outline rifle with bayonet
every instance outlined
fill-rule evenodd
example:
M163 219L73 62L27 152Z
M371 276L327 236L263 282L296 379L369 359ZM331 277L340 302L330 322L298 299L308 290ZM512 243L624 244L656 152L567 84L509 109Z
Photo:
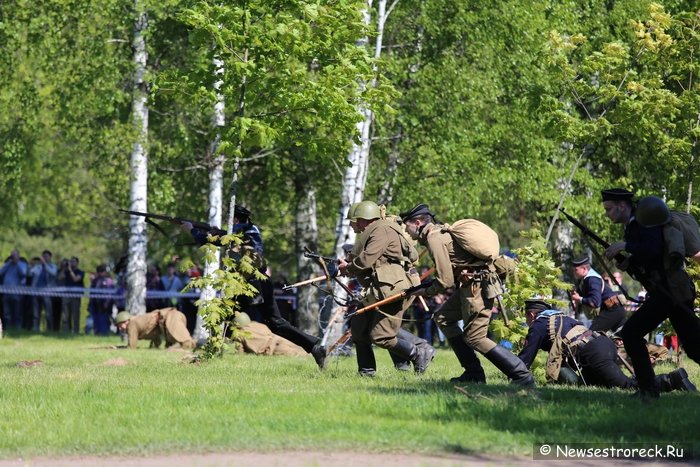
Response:
M194 220L179 217L175 217L161 214L150 213L120 209L119 211L126 213L130 215L144 217L146 222L166 237L174 242L174 239L169 236L163 229L163 228L154 222L153 219L161 220L180 225L186 223L190 223L194 228L212 235L213 236L223 236L227 234L226 231L206 223Z

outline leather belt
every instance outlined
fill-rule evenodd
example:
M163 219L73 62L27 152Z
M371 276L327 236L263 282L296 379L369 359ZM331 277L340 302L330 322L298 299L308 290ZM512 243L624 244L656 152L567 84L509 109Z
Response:
M614 295L603 301L603 305L608 309L610 309L614 308L618 306L622 306L622 305L617 295Z
M480 281L490 273L488 266L459 266L453 268L453 274L456 279L462 284L474 281Z
M582 346L593 340L601 335L601 334L595 331L588 330L581 334L580 334L570 341L570 345L577 346Z

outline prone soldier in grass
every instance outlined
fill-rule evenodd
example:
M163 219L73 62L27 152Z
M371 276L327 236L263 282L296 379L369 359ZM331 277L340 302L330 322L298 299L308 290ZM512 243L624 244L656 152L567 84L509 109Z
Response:
M132 316L128 311L122 311L118 313L115 320L119 332L126 332L128 336L128 348L138 348L138 340L151 340L150 348L159 348L163 340L166 347L181 348L190 350L195 348L196 344L187 330L185 315L175 308L169 307L136 316Z
M579 322L553 307L549 302L539 299L525 301L526 318L529 328L522 351L518 355L529 369L540 349L548 352L546 372L549 381L600 386L609 388L638 389L639 385L636 379L626 376L619 367L617 348L614 342L605 334L588 329ZM662 393L674 390L696 392L696 388L690 380L685 369L681 368L670 373L655 376L655 384Z

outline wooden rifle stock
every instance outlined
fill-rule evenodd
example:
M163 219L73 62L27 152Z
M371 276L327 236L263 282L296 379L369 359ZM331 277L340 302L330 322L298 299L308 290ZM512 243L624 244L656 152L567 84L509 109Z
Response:
M320 276L319 276L302 281L288 285L286 285L281 289L285 291L286 291L296 287L298 287L314 283L321 281L326 280L327 277L324 275Z

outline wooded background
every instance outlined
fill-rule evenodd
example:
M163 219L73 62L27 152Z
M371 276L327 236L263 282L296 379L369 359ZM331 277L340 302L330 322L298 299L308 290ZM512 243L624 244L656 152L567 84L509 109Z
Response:
M700 12L695 1L593 0L472 1L434 0L237 1L141 0L6 0L0 3L0 210L0 255L17 246L26 257L49 247L58 258L77 254L88 271L101 262L113 263L129 252L132 286L145 271L146 261L163 265L175 254L197 260L200 255L182 234L171 240L118 212L120 208L165 213L227 226L230 199L249 208L262 231L273 277L306 278L319 272L300 255L304 245L328 256L353 237L344 218L350 204L361 199L376 200L395 214L419 202L428 203L442 221L474 216L498 230L504 249L525 244L518 232L535 227L547 235L559 202L610 241L621 237L621 230L604 219L598 190L615 186L664 197L671 207L698 215L697 165L700 130L700 89L696 77L700 68ZM548 238L552 254L561 261L585 249L568 223L558 221Z

